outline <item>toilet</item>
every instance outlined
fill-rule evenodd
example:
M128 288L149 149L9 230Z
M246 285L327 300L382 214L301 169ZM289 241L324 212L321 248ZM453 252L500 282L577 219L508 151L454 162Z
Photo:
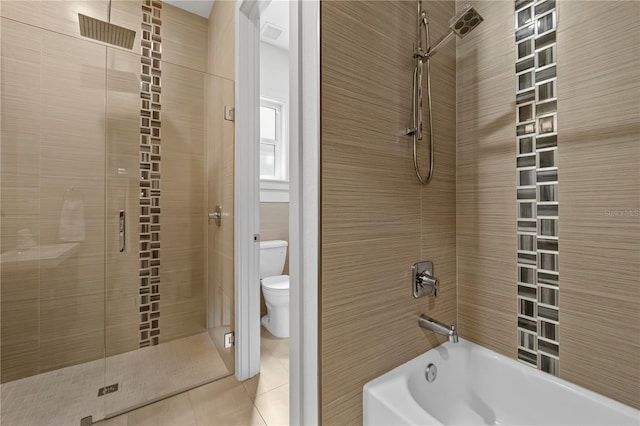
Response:
M260 241L260 268L261 286L267 308L267 315L263 316L260 323L273 335L280 338L285 338L289 337L289 275L281 275L283 271L286 257L288 242L283 240Z

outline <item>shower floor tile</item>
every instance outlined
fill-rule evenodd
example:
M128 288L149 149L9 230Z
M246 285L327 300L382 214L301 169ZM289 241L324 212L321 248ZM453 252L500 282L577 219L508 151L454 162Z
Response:
M261 328L261 373L253 378L239 383L236 378L231 376L146 406L99 423L97 426L182 426L243 425L278 426L289 425L289 339L277 339Z
M2 384L0 388L0 424L8 426L34 425L61 426L77 426L81 418L92 415L94 421L104 418L105 414L111 415L216 379L229 373L208 333L204 333L121 354L98 360L73 366ZM119 383L118 391L101 397L97 396L99 387Z

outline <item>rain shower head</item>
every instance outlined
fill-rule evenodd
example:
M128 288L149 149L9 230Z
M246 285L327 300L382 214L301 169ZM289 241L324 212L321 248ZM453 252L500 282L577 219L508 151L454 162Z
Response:
M81 36L86 37L123 48L132 49L134 43L136 32L132 30L84 15L79 13L78 16Z
M468 34L484 20L479 13L468 3L463 9L458 12L455 16L450 19L449 24L449 29L462 39Z

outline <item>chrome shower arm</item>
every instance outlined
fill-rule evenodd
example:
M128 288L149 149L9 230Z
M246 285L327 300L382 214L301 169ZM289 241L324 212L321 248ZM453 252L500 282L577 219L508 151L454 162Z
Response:
M450 28L449 31L437 40L433 46L434 47L429 47L426 53L426 57L433 57L441 47L445 45L449 40L455 36L455 33Z

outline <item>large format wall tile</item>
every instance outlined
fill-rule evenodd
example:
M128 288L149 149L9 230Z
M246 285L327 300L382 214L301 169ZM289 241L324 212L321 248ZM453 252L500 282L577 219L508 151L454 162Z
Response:
M103 255L104 249L104 138L105 48L97 44L4 19L2 25L2 121L3 181L2 196L3 211L2 228L2 382L12 380L56 368L98 358L103 355L104 329L103 299L104 283ZM10 261L11 253L19 253L21 259L35 259Z
M206 250L206 167L204 122L205 96L205 78L202 72L167 63L163 63L162 120L162 203L161 314L161 341L168 341L203 331L206 324L205 318L206 300L205 296Z
M434 97L438 102L434 114L434 133L436 137L436 165L434 178L430 185L423 187L418 184L413 168L411 139L403 134L411 119L411 75L413 70L412 45L415 41L416 2L322 2L321 7L321 88L322 92L321 131L321 306L321 412L323 424L356 424L362 421L362 386L371 379L441 343L444 338L418 328L417 319L422 312L453 325L456 321L455 253L455 52L453 44L445 47L433 61ZM411 264L422 260L435 260L435 272L442 285L439 298L413 299L410 283ZM440 36L455 8L452 2L427 2L426 7L432 22L432 40ZM429 161L427 131L419 149L422 173Z
M41 32L3 18L0 27L1 33L2 53L0 73L2 79L1 132L1 168L3 175L0 182L2 213L0 220L2 235L0 242L2 254L16 249L20 238L19 230L28 230L35 243L39 243L39 218L40 204L39 200L40 138L40 71L42 44ZM0 269L1 361L1 381L5 382L38 373L38 326L40 269L33 264L22 265L18 263L9 264L4 262Z
M140 319L138 309L139 231L139 147L137 142L139 138L140 114L139 102L140 90L139 75L140 57L135 53L113 48L107 48L106 138L107 162L106 183L107 187L106 236L106 282L105 286L106 352L108 356L137 349L139 344L139 323ZM125 226L125 243L124 252L120 252L119 226L119 211L124 211L126 215ZM124 1L113 3L114 10L126 4L137 3ZM140 4L136 7L138 22L140 18Z
M208 72L210 74L222 77L232 81L235 79L235 8L235 3L231 1L219 1L214 3L209 19L208 38Z
M512 358L516 356L516 281L515 134L515 90L513 38L513 2L478 2L471 3L485 19L468 38L457 42L457 218L458 317L461 336Z
M163 2L163 61L172 63L203 72L207 72L208 50L207 38L208 34L208 21L204 18L171 5Z
M640 222L637 217L640 206L640 124L640 71L638 37L640 33L640 9L636 2L558 2L557 46L558 148L560 262L559 267L559 309L559 376L637 408L640 400L638 353L640 346L640 251ZM458 149L457 154L458 299L460 332L465 337L515 359L518 344L517 331L516 207L515 80L514 6L513 2L480 2L472 3L486 20L476 30L478 38L466 38L457 44ZM593 366L604 363L608 366L601 371L594 371Z
M0 10L1 16L36 27L62 34L79 38L80 34L78 20L78 12L104 21L107 21L108 0L37 0L21 1L8 0L10 1L3 1Z
M640 5L636 2L590 2L559 2L558 53L558 122L559 130L558 159L561 184L559 234L561 247L560 266L560 376L575 383L640 409L640 225L640 43ZM593 365L607 365L604 369L594 369Z

